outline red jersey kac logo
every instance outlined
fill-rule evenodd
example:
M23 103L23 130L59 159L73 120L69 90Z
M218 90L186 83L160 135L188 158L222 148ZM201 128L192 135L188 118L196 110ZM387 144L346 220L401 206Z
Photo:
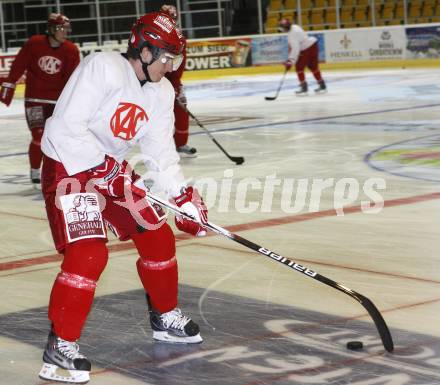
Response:
M62 62L58 58L50 56L43 56L38 60L38 64L41 70L46 73L51 75L60 72Z
M116 111L112 117L110 123L111 129L115 137L119 137L125 140L132 140L140 128L140 124L138 127L138 122L143 121L148 121L148 117L146 113L142 108L137 105L130 103L124 102L120 102Z

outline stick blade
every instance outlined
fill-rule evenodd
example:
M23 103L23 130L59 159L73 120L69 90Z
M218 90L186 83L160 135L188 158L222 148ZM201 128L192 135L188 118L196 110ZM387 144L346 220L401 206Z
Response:
M245 160L244 161L244 157L234 157L233 160L237 165L239 165L243 164Z
M392 352L394 349L394 345L392 337L387 325L381 314L377 308L371 300L357 292L342 285L326 277L319 274L316 274L313 278L348 295L360 303L369 314L373 321L381 339L384 347L388 352ZM289 263L288 258L285 262Z
M265 99L265 100L270 101L272 101L276 99L276 97L270 97L266 96Z
M368 312L373 320L376 326L380 336L385 349L389 352L392 352L394 349L394 345L392 337L390 332L381 314L374 304L367 297L363 296L356 292L356 296L359 298L360 302Z

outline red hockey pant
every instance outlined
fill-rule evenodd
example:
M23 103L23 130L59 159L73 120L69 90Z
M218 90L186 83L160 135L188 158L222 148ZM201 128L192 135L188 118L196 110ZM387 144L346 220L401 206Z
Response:
M72 241L73 232L72 228L89 228L87 225L105 223L122 240L132 239L140 257L136 264L143 287L148 294L153 308L163 313L171 310L177 306L178 276L174 234L167 223L159 222L151 210L141 211L148 223L158 223L157 227L147 230L139 226L128 207L118 204L118 198L103 197L106 209L102 209L103 201L93 199L93 192L86 191L85 186L88 181L87 173L76 174L74 178L80 188L78 192L71 191L72 187L60 193L59 188L68 176L62 164L44 156L42 172L42 189L45 200L48 218L57 250L64 256L60 271L53 285L49 306L49 316L56 334L62 338L71 341L78 340L91 308L97 283L108 261L108 254L106 233L104 228L99 228L99 235L94 234ZM76 197L70 206L59 201Z
M301 52L295 66L298 79L300 83L305 82L305 75L304 70L307 66L309 68L315 78L318 82L322 80L321 73L320 75L318 56L319 58L319 49L317 41L316 43L312 45L312 46Z

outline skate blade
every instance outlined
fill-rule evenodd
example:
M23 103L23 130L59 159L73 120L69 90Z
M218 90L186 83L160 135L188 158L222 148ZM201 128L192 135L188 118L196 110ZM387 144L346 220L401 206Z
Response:
M178 153L181 159L190 158L195 158L197 157L197 153L193 154L191 154L179 152Z
M52 364L44 363L42 368L39 373L39 377L42 379L52 381L66 383L84 384L90 381L89 371L73 370L65 370L57 366ZM70 374L65 376L57 374L57 371L61 371Z
M174 335L167 333L169 332L163 331L153 331L153 339L157 341L170 343L185 344L195 344L203 342L203 340L200 334L194 335L196 336L181 337Z
M296 93L295 95L298 97L304 97L308 96L308 93Z
M325 90L319 90L315 91L315 94L323 94L327 93L327 92L326 88Z

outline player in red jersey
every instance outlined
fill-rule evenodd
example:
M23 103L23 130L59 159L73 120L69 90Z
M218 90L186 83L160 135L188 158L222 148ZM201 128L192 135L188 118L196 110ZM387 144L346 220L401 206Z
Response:
M35 35L31 37L19 51L11 67L8 77L2 82L0 92L0 101L7 106L11 103L15 90L16 84L22 76L26 74L25 91L25 110L27 123L32 136L28 151L31 181L38 187L40 183L40 168L42 157L41 147L40 143L42 138L45 121L52 115L55 104L63 88L73 71L80 62L80 53L75 44L66 39L71 29L69 18L61 14L51 13L48 19L47 34Z
M181 157L197 157L197 150L187 144L189 133L189 116L185 108L187 104L187 100L181 80L185 68L186 58L186 39L185 41L185 47L183 53L183 62L177 71L169 72L166 76L173 86L176 94L176 98L174 106L175 128L174 139L177 151ZM160 11L170 16L173 20L177 22L178 16L176 6L163 4Z

